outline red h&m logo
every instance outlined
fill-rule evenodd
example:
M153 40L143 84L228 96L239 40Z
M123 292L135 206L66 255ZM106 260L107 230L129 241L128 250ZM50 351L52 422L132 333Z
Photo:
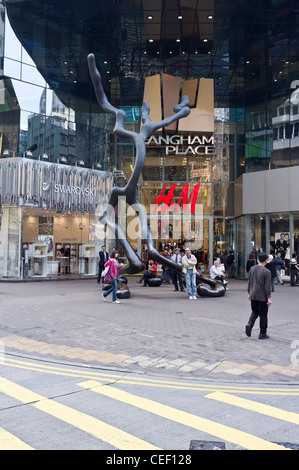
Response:
M188 200L189 188L189 184L184 185L178 201L177 205L175 204L174 199L175 196L174 191L176 187L176 183L172 185L168 193L164 195L165 190L167 185L165 184L160 195L156 198L154 198L157 203L154 212L156 212L160 203L163 203L162 209L162 213L165 213L167 209L172 211L176 207L175 211L177 212L182 201L182 207L185 212L191 200L191 213L194 214L195 212L195 207L198 195L200 184L196 184Z

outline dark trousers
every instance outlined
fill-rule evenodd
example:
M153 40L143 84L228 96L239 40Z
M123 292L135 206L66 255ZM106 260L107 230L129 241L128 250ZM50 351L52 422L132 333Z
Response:
M254 324L258 317L260 317L260 333L262 334L266 334L268 325L268 306L266 301L263 301L251 300L251 303L252 313L249 319L248 324L251 328L255 325Z
M290 272L290 285L293 286L299 282L299 271L296 269L291 269Z
M172 279L175 289L175 290L179 290L178 287L178 283L179 281L180 290L183 291L184 289L184 287L182 277L182 273L181 273L174 271L172 273Z
M150 271L146 271L143 275L139 282L142 283L142 281L144 281L144 285L147 285L147 280L153 278L157 277L152 273Z
M236 268L235 264L229 264L231 265L227 265L227 270L228 278L233 277L234 277L236 272Z

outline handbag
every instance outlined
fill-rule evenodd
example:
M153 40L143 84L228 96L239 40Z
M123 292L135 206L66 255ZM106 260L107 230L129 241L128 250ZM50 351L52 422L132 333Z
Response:
M110 266L108 266L102 271L101 276L101 277L105 277L108 273L110 268Z
M104 278L104 283L107 284L112 284L113 280L113 278L111 274L111 272L112 262L109 267L108 265L108 271Z

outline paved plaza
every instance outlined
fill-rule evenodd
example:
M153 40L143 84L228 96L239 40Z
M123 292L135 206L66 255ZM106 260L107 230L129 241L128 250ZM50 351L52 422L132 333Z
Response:
M269 312L269 339L258 340L259 328L256 324L249 339L245 334L245 326L251 312L246 290L247 282L240 280L229 280L229 290L225 297L188 300L186 293L175 292L172 285L144 288L135 282L139 277L128 277L131 297L116 304L102 301L101 288L94 279L84 280L25 282L0 282L0 344L7 354L29 358L38 358L64 363L86 364L105 369L177 377L182 377L257 383L299 383L299 287L291 287L287 283L277 286L272 298L273 302Z

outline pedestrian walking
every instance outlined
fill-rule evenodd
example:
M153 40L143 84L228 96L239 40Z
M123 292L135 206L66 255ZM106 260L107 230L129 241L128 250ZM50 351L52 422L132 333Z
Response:
M189 298L189 300L194 300L197 298L196 295L196 269L197 261L196 257L192 254L190 249L186 247L185 252L185 254L182 259L183 266L182 271L184 273L185 277L187 290Z
M163 275L161 279L162 284L170 284L172 279L172 272L171 268L167 267L166 266ZM172 249L170 248L164 253L165 258L170 260L172 255Z
M105 268L109 267L109 271L108 273L110 276L112 281L112 285L110 289L103 293L102 294L103 299L105 302L107 297L111 292L112 294L112 302L118 304L121 302L118 300L116 295L117 291L117 281L119 273L119 271L121 268L122 264L120 264L117 258L118 258L118 253L115 251L113 251L110 256L110 257L104 266Z
M178 284L179 283L180 288L181 292L185 292L184 286L183 283L182 274L183 273L172 270L172 281L174 285L175 289L175 291L179 291ZM180 248L176 247L174 255L171 258L172 261L181 266L183 266L182 258L182 254L180 252Z
M286 270L286 267L282 258L281 252L278 252L276 258L274 259L276 271L276 274L277 282L281 284L282 285L285 283L282 281L281 272L282 269Z
M276 269L275 261L273 257L273 255L269 255L266 265L266 267L271 273L271 278L272 292L276 291L275 290Z
M234 277L236 272L236 264L234 250L230 250L226 260L228 278Z
M99 253L99 257L98 272L98 276L97 283L101 283L101 276L104 269L104 266L108 259L108 253L106 252L106 248L103 244L102 249ZM105 281L103 280L102 280L103 283Z
M251 252L249 255L249 257L246 264L246 269L247 273L248 273L252 266L256 265L257 264L256 261L256 256L254 252Z
M250 338L252 329L258 317L260 317L260 330L259 339L266 339L270 337L267 335L268 321L268 308L272 305L271 294L272 290L271 273L266 267L268 255L263 252L258 255L259 264L251 267L248 276L248 298L251 303L252 312L248 322L245 328L245 333Z
M299 281L299 268L297 258L297 253L295 252L292 254L292 258L290 262L290 286L294 286L298 285Z

